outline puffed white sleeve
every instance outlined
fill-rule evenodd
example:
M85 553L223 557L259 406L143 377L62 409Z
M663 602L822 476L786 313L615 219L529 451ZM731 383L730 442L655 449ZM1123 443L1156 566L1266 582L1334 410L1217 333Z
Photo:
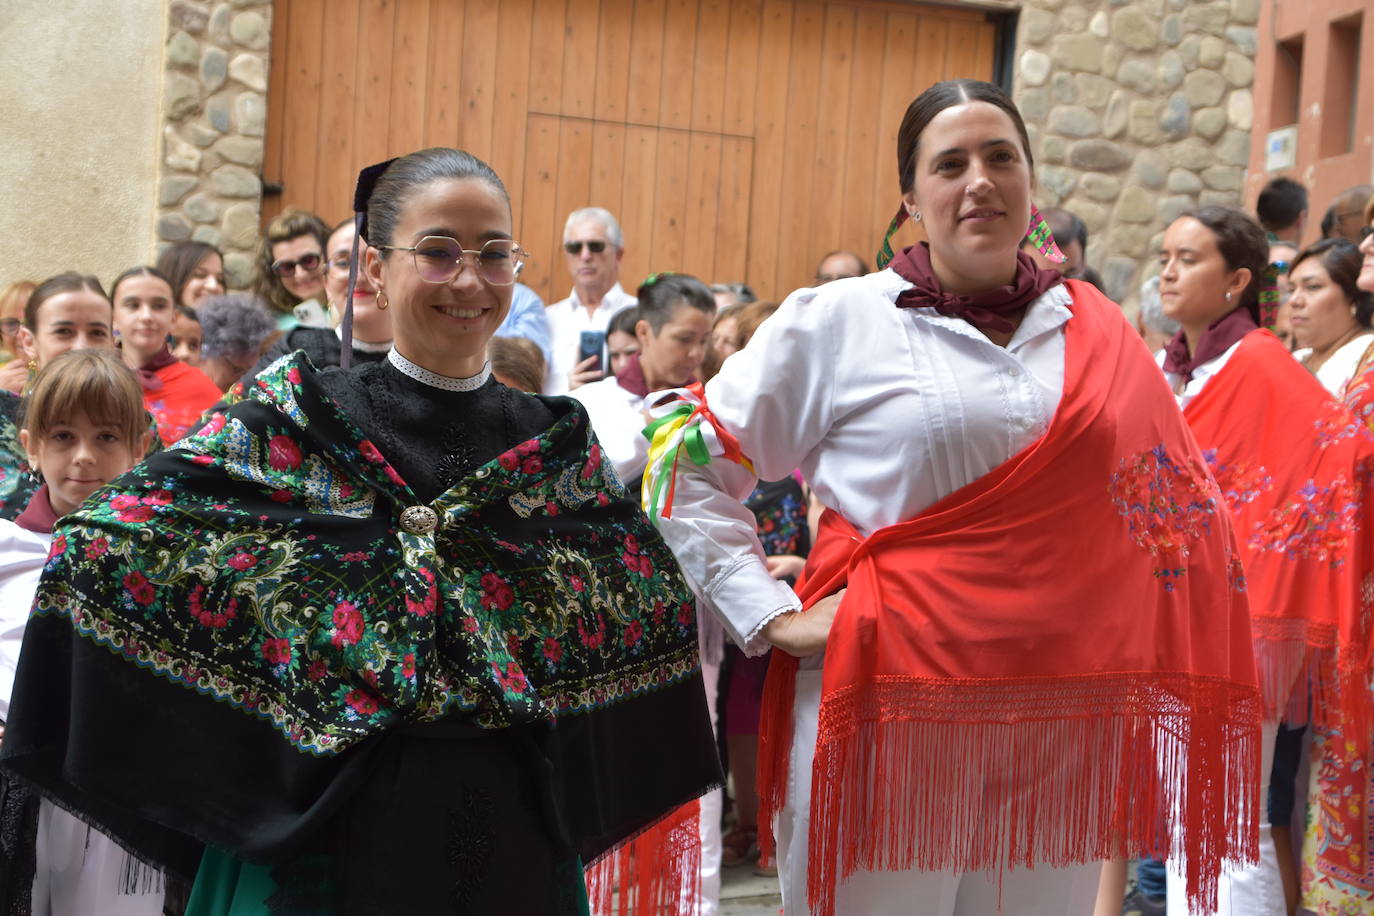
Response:
M718 428L735 439L754 470L726 458L719 442L712 438L711 460L703 466L686 459L679 461L670 516L655 519L694 590L724 623L726 630L748 655L760 655L770 647L760 634L767 621L802 606L791 588L768 573L753 514L743 503L759 479L776 480L794 471L824 438L832 423L834 382L840 343L828 300L810 289L796 292L762 324L746 348L728 358L718 375L705 385L705 405ZM653 404L662 397L651 395L646 403Z

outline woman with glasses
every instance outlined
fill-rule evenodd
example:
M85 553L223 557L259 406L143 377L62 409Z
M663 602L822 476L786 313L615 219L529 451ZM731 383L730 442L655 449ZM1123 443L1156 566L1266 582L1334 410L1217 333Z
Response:
M690 595L667 549L609 472L582 409L570 400L526 395L493 381L485 354L523 263L504 186L488 165L463 151L431 148L363 171L357 196L368 278L392 316L396 344L384 362L318 372L298 355L256 378L249 396L172 450L154 456L61 523L25 639L1 764L149 860L196 881L188 913L511 913L563 916L589 910L581 868L632 835L636 857L594 887L606 904L616 880L649 908L677 896L693 860L654 858L654 850L691 849L697 826L688 811L652 826L720 780L698 666Z
M300 324L323 327L328 325L328 317L319 301L323 295L329 230L325 223L315 214L297 210L287 210L270 221L258 248L252 291L271 306L278 315L279 328L286 331Z

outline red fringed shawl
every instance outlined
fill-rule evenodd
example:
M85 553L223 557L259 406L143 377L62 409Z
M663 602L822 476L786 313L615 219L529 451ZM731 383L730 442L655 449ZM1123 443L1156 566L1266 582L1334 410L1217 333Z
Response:
M827 513L798 592L806 607L848 585L827 644L810 807L809 899L818 914L834 914L836 887L859 869L973 871L1077 863L1142 851L1184 860L1191 905L1214 908L1219 870L1257 857L1261 712L1240 566L1224 504L1158 370L1115 306L1084 284L1072 283L1074 317L1067 326L1065 394L1043 439L910 521L877 531L865 540L835 512ZM796 659L775 651L765 691L760 752L761 826L785 804Z
M1267 716L1302 721L1311 687L1313 715L1324 725L1343 715L1351 726L1367 721L1370 609L1374 586L1374 435L1286 351L1274 335L1258 329L1245 336L1223 368L1183 412L1230 507L1246 573L1258 667Z

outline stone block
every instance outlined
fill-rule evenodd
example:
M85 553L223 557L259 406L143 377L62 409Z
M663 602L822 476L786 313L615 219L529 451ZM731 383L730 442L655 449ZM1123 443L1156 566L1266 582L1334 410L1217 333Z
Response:
M1022 11L1019 25L1021 46L1042 44L1053 34L1056 28L1056 17L1049 12L1038 7L1028 5Z
M1184 88L1188 101L1193 107L1197 108L1217 105L1223 98L1227 88L1224 78L1214 70L1198 69L1186 75L1184 82Z
M208 147L216 141L221 135L218 131L199 123L193 122L185 128L191 142L198 147L203 149Z
M1182 83L1185 73L1182 60L1179 54L1173 50L1167 50L1160 56L1157 69L1158 80L1161 88L1172 91Z
M199 81L182 73L168 72L164 84L164 108L168 117L173 120L179 120L201 110L201 87Z
M1052 164L1061 164L1067 160L1068 152L1068 142L1063 138L1052 136L1046 136L1043 141L1038 162Z
M211 98L206 107L207 118L212 128L219 133L227 133L231 128L231 118L230 101L228 97L222 95Z
M1122 184L1120 179L1110 176L1093 173L1083 175L1081 182L1081 190L1087 196L1095 200L1109 202L1114 200L1121 194Z
M184 31L177 30L169 39L166 50L166 60L169 65L181 67L193 67L198 64L200 57L200 47L197 41Z
M1089 24L1089 10L1080 3L1074 2L1065 7L1060 14L1058 28L1059 32L1087 33Z
M1079 100L1079 94L1074 75L1060 72L1053 75L1050 87L1053 100L1057 104L1076 104Z
M260 137L265 133L266 106L264 97L260 94L252 92L244 92L235 97L234 106L237 119L239 133L245 136Z
M1258 53L1258 40L1256 28L1246 26L1229 26L1225 32L1226 38L1242 53L1252 58Z
M218 229L212 226L206 225L198 225L193 231L191 237L193 241L220 247L222 243L222 236Z
M246 11L232 16L229 28L230 36L236 44L255 50L265 50L270 42L270 34L266 18L256 11Z
M1099 115L1084 106L1068 105L1055 107L1050 114L1049 126L1052 131L1070 137L1081 138L1095 136L1100 133L1101 125Z
M1173 144L1169 147L1166 154L1167 160L1172 167L1195 171L1199 171L1215 163L1215 149L1212 145L1196 137L1188 137Z
M1202 190L1203 182L1194 172L1186 169L1175 168L1169 172L1167 180L1167 189L1171 192L1177 194L1194 194Z
M1110 32L1113 39L1136 51L1145 51L1154 49L1159 42L1159 27L1156 21L1137 6L1132 5L1123 7L1112 14Z
M1102 172L1114 172L1124 170L1130 165L1131 159L1130 152L1120 144L1100 139L1079 140L1070 146L1069 161L1072 166L1081 169Z
M1199 194L1199 206L1238 207L1241 202L1239 193L1235 192L1204 190Z
M200 78L207 93L213 93L219 90L227 80L228 66L228 56L223 49L216 47L211 47L206 49L200 61Z
M1198 56L1198 67L1210 69L1218 69L1223 62L1225 53L1225 43L1221 38L1210 35L1200 37Z
M170 124L164 127L164 164L170 168L181 171L194 172L198 171L201 165L202 155L201 151L192 144L181 138Z
M1057 166L1045 166L1039 170L1039 184L1041 188L1049 190L1058 198L1062 198L1072 193L1077 184L1079 176L1074 170Z
M166 175L161 179L159 187L159 204L164 207L175 205L198 184L198 179L190 176L176 175Z
M1191 107L1187 98L1181 93L1175 93L1170 98L1160 119L1160 127L1166 133L1175 137L1181 136L1187 132L1189 125L1191 113Z
M1137 225L1117 225L1108 230L1106 249L1116 254L1135 259L1141 259L1147 255L1150 236L1150 229Z
M1184 66L1185 71L1191 71L1198 66L1199 47L1201 39L1199 35L1193 34L1187 34L1179 44L1177 49Z
M1247 88L1253 83L1254 73L1254 65L1250 58L1236 52L1232 51L1226 53L1224 63L1222 67L1222 74L1231 86L1237 88Z
M1129 111L1129 101L1126 93L1122 90L1116 90L1108 102L1103 121L1103 135L1109 139L1115 139L1125 132L1128 125Z
M267 87L267 71L266 64L262 56L249 53L244 53L235 56L229 65L229 73L236 80L251 89L261 92L265 92Z
M1155 86L1156 68L1148 59L1131 58L1122 62L1117 72L1116 78L1117 82L1139 92L1147 94L1153 91Z
M261 192L260 180L255 173L238 165L227 164L214 169L210 176L213 189L222 196L233 198L257 198Z
M1079 102L1084 105L1094 109L1099 108L1106 104L1116 87L1112 81L1101 76L1086 74L1078 74L1073 77L1078 90Z
M1194 133L1206 139L1214 140L1228 127L1228 117L1226 111L1218 107L1210 107L1199 110L1194 116L1192 124Z
M1020 89L1016 95L1016 104L1026 122L1043 123L1048 116L1050 105L1048 89L1042 88Z
M1258 24L1261 5L1261 0L1231 0L1230 9L1230 19L1234 22L1246 25L1253 25Z
M1153 221L1156 213L1155 208L1154 197L1145 189L1135 185L1125 188L1119 198L1115 213L1116 219L1121 222L1134 223L1147 223Z
M1114 42L1108 41L1103 51L1102 58L1102 73L1111 74L1116 72L1127 55L1127 50L1124 45Z
M173 213L160 217L157 222L158 238L168 242L177 242L189 239L191 234L191 225L181 214Z
M246 290L250 285L252 280L254 260L252 255L237 251L230 251L225 253L223 260L225 272L226 284L230 290Z
M1192 197L1184 195L1165 196L1160 202L1158 209L1159 224L1167 228L1171 224L1184 212L1195 209L1197 205Z
M1244 169L1234 166L1222 166L1218 165L1208 167L1202 170L1201 179L1204 185L1209 189L1221 191L1238 191L1242 188L1244 177Z
M1216 156L1220 163L1241 166L1248 165L1251 145L1249 132L1234 129L1228 130L1216 148Z
M1061 67L1072 71L1094 73L1101 73L1104 42L1088 33L1068 33L1056 35L1051 44L1051 57Z
M260 211L257 201L243 201L232 204L225 209L221 224L221 232L227 243L232 247L251 249L256 243Z
M1227 114L1230 125L1239 130L1250 131L1253 127L1253 97L1250 89L1239 89L1231 93L1227 105Z
M1120 301L1130 295L1135 287L1139 266L1137 261L1126 257L1112 256L1103 263L1102 272L1103 281L1107 288L1104 292L1114 301Z
M1030 86L1042 86L1048 78L1052 63L1049 56L1039 51L1033 50L1027 50L1022 54L1019 64L1019 69L1023 82Z
M230 23L231 9L227 3L221 3L213 9L208 24L208 33L211 39L220 45L227 45L230 40Z
M1090 236L1105 231L1108 221L1108 209L1102 204L1080 197L1076 197L1071 201L1063 205L1080 218L1088 228Z
M194 35L202 32L208 23L209 15L204 4L187 0L176 0L169 6L169 13L170 21L173 27Z
M1098 10L1092 17L1089 23L1089 31L1100 38L1107 38L1109 35L1109 20L1105 10Z
M1204 33L1219 36L1223 36L1230 17L1229 5L1223 0L1212 0L1212 2L1191 2L1182 11L1184 33Z
M222 156L226 161L256 169L262 166L264 151L264 145L262 139L237 136L230 136L222 139L214 146L214 150Z
M1171 47L1175 46L1182 40L1182 24L1181 17L1175 13L1164 18L1161 27L1161 39L1163 43Z
M1145 100L1135 100L1130 103L1128 117L1128 135L1130 139L1147 146L1153 146L1164 142L1167 138L1159 124L1160 107L1156 102Z
M1139 151L1136 156L1131 173L1136 183L1144 187L1155 189L1161 188L1165 183L1167 166L1162 155L1153 149Z
M182 206L182 213L191 220L198 223L211 223L217 221L220 215L221 207L215 200L204 193L197 193L188 198Z

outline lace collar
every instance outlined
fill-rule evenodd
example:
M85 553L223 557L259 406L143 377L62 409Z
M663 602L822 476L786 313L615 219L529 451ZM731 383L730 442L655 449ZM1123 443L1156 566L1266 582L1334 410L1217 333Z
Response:
M351 345L354 350L365 353L372 353L376 354L385 353L392 349L393 345L393 341L387 341L383 343L372 343L361 340L354 336L351 341ZM342 343L343 337L342 325L336 328L336 334Z
M491 366L489 361L485 363L481 371L475 376L464 378L450 377L437 374L414 363L392 348L388 355L388 360L393 367L403 374L425 385L443 390L457 392L472 392L482 387L491 376Z

